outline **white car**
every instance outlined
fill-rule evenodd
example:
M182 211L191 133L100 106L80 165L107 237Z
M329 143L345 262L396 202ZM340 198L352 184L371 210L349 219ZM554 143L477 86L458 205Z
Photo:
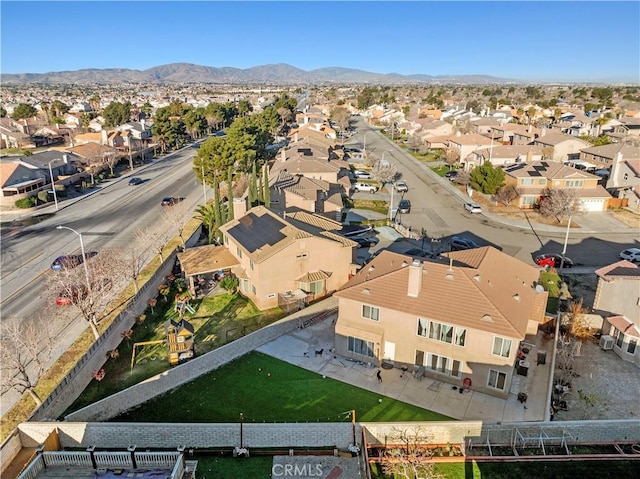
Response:
M372 177L371 173L367 171L363 170L357 170L354 172L354 176L358 179L371 179Z
M630 248L623 251L619 254L619 257L625 260L632 262L640 262L640 248Z
M402 180L398 181L397 181L394 186L396 191L399 192L408 192L408 186L406 182Z
M368 192L372 194L376 192L378 190L377 186L365 183L356 183L352 185L352 187L355 192Z
M482 211L481 206L475 203L464 203L464 208L467 212L472 213L482 213Z

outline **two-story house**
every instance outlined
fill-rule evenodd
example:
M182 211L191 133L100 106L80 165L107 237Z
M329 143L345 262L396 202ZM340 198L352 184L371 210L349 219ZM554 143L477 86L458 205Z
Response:
M607 191L615 197L621 199L627 199L627 206L635 211L640 213L640 158L631 159L627 159L622 155L618 154L611 168L611 172L606 184Z
M596 168L607 169L611 169L619 153L626 159L640 159L640 150L636 147L623 143L612 143L605 145L588 147L582 150L581 149L580 160L594 164Z
M525 141L518 143L514 143L514 135L516 132L529 133L534 129L531 125L523 125L512 123L505 123L505 124L492 127L489 136L494 138L494 140L505 145L511 145L526 144L531 141Z
M540 161L543 155L539 147L528 145L516 146L496 144L491 148L485 148L473 151L468 157L467 164L470 169L483 164L488 161L495 166L501 166L519 163L530 163L534 161Z
M238 260L239 266L236 276L240 279L239 291L253 301L257 308L263 310L279 306L287 309L287 304L300 301L307 302L324 297L343 286L354 272L356 267L354 256L357 243L333 232L341 227L340 223L315 215L300 213L292 217L283 217L263 206L256 206L221 227L224 247ZM234 202L235 207L240 202Z
M448 253L449 259L420 261L405 255L384 251L362 269L334 295L338 298L339 313L335 328L335 348L337 353L346 357L377 364L390 363L398 367L421 367L427 376L458 385L471 382L473 389L503 398L508 395L521 341L528 335L536 335L538 324L544 320L547 293L536 287L539 273L536 269L492 247L483 248Z
M473 151L491 146L492 140L485 136L474 133L469 133L467 134L458 134L448 141L448 147L457 150L459 153L460 162L464 164L467 162L469 157Z
M270 207L276 211L289 211L293 209L298 209L333 217L339 220L343 209L343 201L344 187L337 183L330 183L324 180L309 178L299 174L293 174L280 169L278 175L270 185Z
M616 340L612 350L624 360L633 362L640 368L640 351L637 344L640 339L640 265L623 260L594 271L598 277L598 284L593 306L594 312L601 314L605 319L603 327L603 333L611 336Z
M561 189L572 188L576 190L581 199L584 212L595 211L607 211L608 200L612 197L602 186L598 185L599 177L581 170L554 161L537 161L527 164L518 164L504 168L506 186L514 187L518 194L517 204L520 208L527 209L536 207L542 199L546 189Z
M542 129L540 136L535 139L532 144L539 147L544 151L549 151L549 154L545 154L546 158L555 161L563 162L580 159L580 151L591 146L589 142L561 133L549 133L547 129Z

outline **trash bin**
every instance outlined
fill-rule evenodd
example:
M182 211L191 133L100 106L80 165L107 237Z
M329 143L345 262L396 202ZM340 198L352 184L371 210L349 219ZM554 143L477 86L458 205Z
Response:
M544 365L546 362L546 351L539 351L537 354L537 365Z

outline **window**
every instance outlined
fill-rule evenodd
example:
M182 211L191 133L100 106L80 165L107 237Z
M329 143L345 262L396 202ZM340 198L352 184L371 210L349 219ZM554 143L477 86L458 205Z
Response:
M243 292L248 293L249 291L249 283L248 279L243 279Z
M427 320L419 318L418 317L417 334L420 336L426 337L427 329Z
M534 183L534 179L532 178L521 178L521 186L532 186Z
M489 371L488 386L497 389L504 391L505 387L506 379L506 373L490 369Z
M238 246L237 248L237 254L238 258L242 258L242 251Z
M623 344L625 334L620 331L618 331L617 334L616 346L619 348L621 348Z
M225 234L224 239L224 244L228 244L228 238Z
M547 182L547 179L545 178L540 178L542 179L538 179L538 181L537 181L539 186L546 186Z
M379 321L379 308L367 305L363 305L362 310L362 316L365 318L370 319L375 321Z
M457 360L452 360L451 375L451 376L459 378L461 377L462 370L461 366L461 362Z
M511 344L511 340L499 337L495 337L493 347L493 354L507 358L509 357L510 353Z
M628 353L633 355L635 352L637 344L637 339L633 338L635 339L630 339L630 341L627 350Z
M466 336L466 329L464 328L456 328L455 345L460 346L465 346Z
M252 292L255 296L256 292L256 289L255 285L252 285Z
M416 350L414 364L416 365L423 366L424 364L424 359L425 355L424 351L418 350Z
M362 339L349 336L348 339L348 351L358 354L370 357L374 357L374 343L371 341L367 341Z
M531 206L536 204L537 198L538 197L532 196L522 196L521 199L522 205L525 206Z
M451 344L453 340L453 327L446 325L434 322L430 322L429 338L432 339Z
M250 260L250 269L253 270L254 270L254 265L253 260Z
M447 366L448 366L449 359L445 357L429 353L428 358L427 367L432 370L439 373L444 374L448 374Z
M582 180L566 180L565 183L565 187L570 188L582 188L584 183L584 181Z
M311 282L309 285L309 291L314 294L322 293L324 290L324 280L318 280L320 281Z

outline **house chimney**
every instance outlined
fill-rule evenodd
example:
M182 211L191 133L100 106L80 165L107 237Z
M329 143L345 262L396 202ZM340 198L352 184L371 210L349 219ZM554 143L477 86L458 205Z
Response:
M298 134L297 130L294 134L294 143L297 143L298 141Z
M281 161L284 162L286 161L286 150L284 147L281 151Z
M233 198L233 209L234 219L237 219L245 215L247 211L247 208L246 199L242 198Z
M104 129L102 129L101 132L101 144L104 145L108 145L108 138L107 131Z
M408 287L407 294L410 297L417 297L421 290L422 283L423 265L421 261L414 259L412 263L409 267Z
M64 153L66 154L63 154L63 161L65 165L68 165L69 163L69 158L68 154Z
M140 119L140 123L142 131L146 130L145 129L145 120L146 119L142 118Z

